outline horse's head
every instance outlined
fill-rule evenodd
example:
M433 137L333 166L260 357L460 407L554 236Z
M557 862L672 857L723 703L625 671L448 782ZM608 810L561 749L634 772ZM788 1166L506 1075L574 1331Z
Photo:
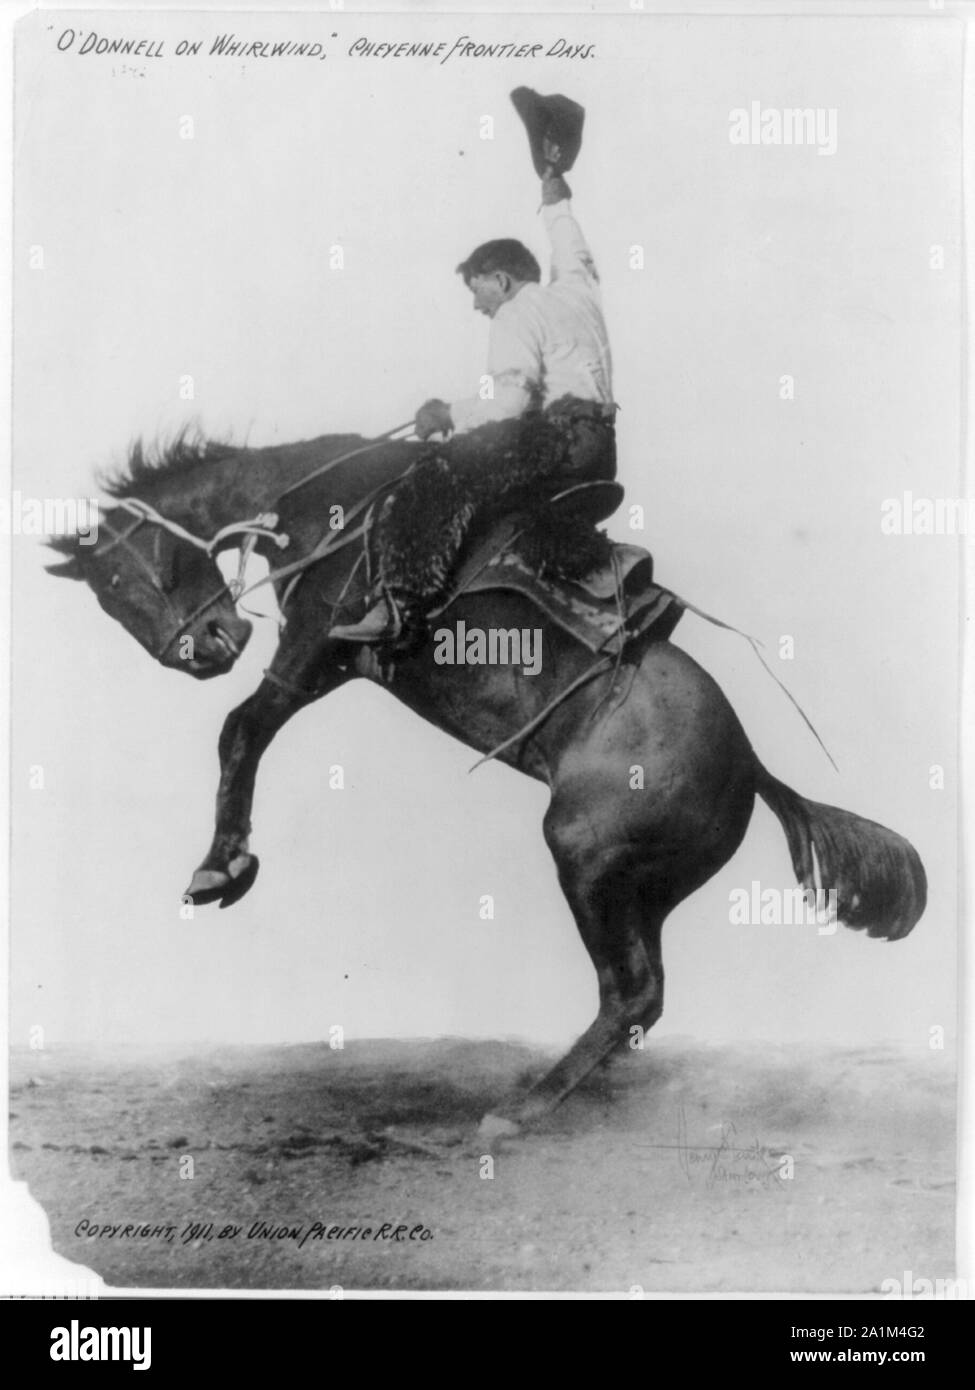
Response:
M204 679L230 671L251 635L251 623L238 617L229 589L214 559L206 552L155 523L118 507L100 516L96 544L86 544L77 536L59 538L49 543L65 558L47 567L54 575L87 581L103 609L116 620L161 664Z

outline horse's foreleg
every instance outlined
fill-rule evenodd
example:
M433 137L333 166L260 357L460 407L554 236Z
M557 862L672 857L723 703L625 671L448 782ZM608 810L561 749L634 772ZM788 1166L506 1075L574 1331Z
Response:
M218 744L221 772L217 795L215 835L209 851L195 873L185 895L198 905L219 899L224 908L243 896L256 878L259 860L249 852L250 819L258 766L261 758L279 730L296 713L341 683L343 675L336 671L335 679L322 685L320 669L289 670L285 676L276 670L277 661L252 695L227 716Z

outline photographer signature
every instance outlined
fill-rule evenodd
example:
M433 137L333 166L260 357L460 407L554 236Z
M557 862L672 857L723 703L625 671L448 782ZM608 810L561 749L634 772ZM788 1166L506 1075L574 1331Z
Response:
M721 1122L719 1142L711 1145L690 1144L688 1140L686 1116L681 1104L677 1119L677 1144L654 1147L676 1148L679 1165L690 1183L697 1177L703 1177L707 1189L723 1184L751 1187L777 1187L786 1178L792 1176L792 1161L789 1155L776 1153L756 1139L746 1146L737 1141L737 1128L733 1121Z

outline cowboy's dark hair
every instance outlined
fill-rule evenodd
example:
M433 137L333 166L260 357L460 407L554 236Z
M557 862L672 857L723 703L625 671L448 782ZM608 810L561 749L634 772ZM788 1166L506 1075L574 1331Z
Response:
M517 239L497 239L485 243L477 247L468 258L457 266L457 273L463 276L465 283L469 285L472 277L501 271L518 280L538 283L541 279L541 270L535 256Z

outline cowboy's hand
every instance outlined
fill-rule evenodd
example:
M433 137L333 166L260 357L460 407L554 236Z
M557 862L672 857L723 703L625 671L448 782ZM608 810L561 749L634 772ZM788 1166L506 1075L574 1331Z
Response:
M551 171L556 174L559 170L562 154L561 146L549 136L545 135L542 141L542 152L543 158Z
M543 204L548 205L571 198L571 191L562 174L562 162L563 152L561 146L547 134L542 140L542 154L546 164L542 179Z
M419 408L414 421L414 431L420 439L425 440L435 433L449 434L454 429L449 406L441 400L435 398L427 401Z

